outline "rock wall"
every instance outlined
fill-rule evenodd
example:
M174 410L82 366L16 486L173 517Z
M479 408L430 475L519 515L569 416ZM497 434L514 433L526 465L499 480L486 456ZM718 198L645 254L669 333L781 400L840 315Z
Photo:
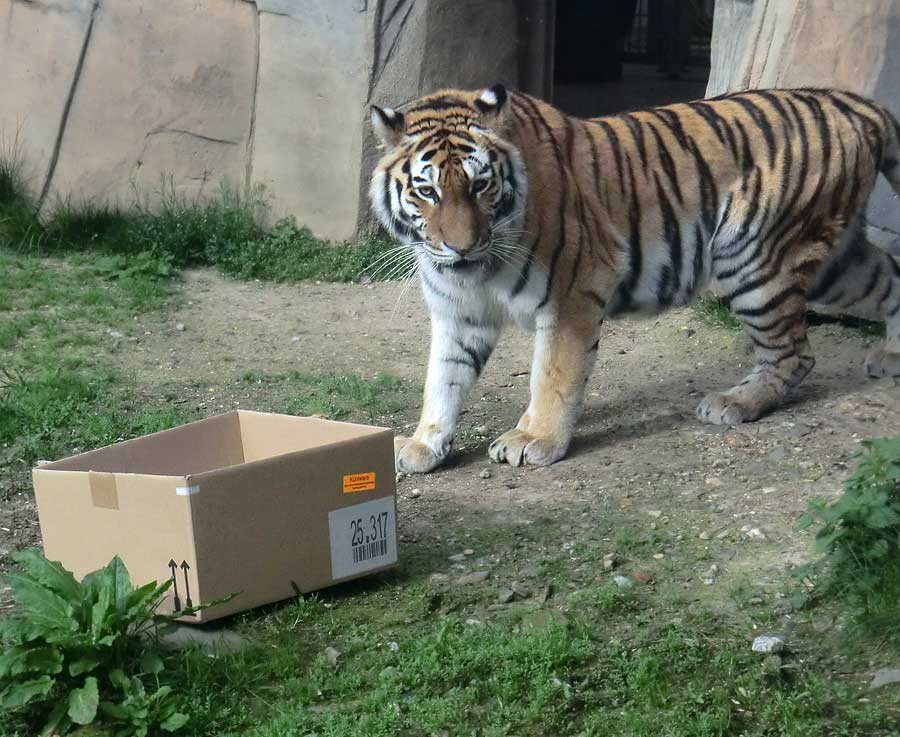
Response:
M61 199L110 201L129 206L137 192L153 201L164 179L178 193L189 197L216 194L220 182L266 184L274 217L290 214L322 237L344 239L367 222L366 185L376 153L368 127L369 104L398 105L441 86L484 86L499 81L515 86L520 76L518 6L533 5L533 0L135 0L0 0L0 87L5 93L0 111L0 151L18 147L26 178L45 210Z
M815 86L842 88L869 96L900 115L900 4L893 0L866 0L862 3L833 0L717 0L715 8L710 79L706 95L713 96L727 91L769 87ZM868 216L870 224L896 233L900 232L900 204L884 181L880 181L871 201Z

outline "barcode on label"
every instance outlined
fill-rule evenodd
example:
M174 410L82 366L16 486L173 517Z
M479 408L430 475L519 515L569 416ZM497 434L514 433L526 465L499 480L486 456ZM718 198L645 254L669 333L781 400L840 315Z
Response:
M361 545L354 546L352 552L353 562L357 563L369 560L378 557L386 555L388 549L386 540L384 539Z
M332 578L337 580L390 566L397 562L397 549L394 496L388 496L330 511L328 515Z

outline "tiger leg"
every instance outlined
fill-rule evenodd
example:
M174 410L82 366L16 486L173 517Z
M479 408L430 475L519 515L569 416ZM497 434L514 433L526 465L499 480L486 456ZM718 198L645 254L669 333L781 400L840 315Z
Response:
M766 412L781 403L788 392L799 384L811 370L815 363L806 334L806 304L805 289L793 279L776 277L760 287L740 290L730 296L731 305L755 347L757 363L751 372L737 385L727 391L710 393L698 405L696 414L701 421L713 424L735 424L756 420Z
M809 295L811 309L819 314L848 315L866 320L885 323L885 339L881 341L868 353L864 364L866 373L873 378L900 375L900 258L891 255L900 243L894 237L856 227L839 252L822 271Z
M513 466L528 464L542 466L552 464L565 456L582 409L586 383L595 363L599 343L598 339L605 303L595 296L567 306L559 315L543 322L538 318L530 384L531 399L528 407L515 428L501 435L489 446L489 456L496 462L506 462Z
M423 473L431 471L443 462L450 452L462 403L481 372L496 344L500 330L498 325L450 318L432 313L432 340L424 396L424 403L419 425L411 438L400 436L395 438L396 470L407 473Z

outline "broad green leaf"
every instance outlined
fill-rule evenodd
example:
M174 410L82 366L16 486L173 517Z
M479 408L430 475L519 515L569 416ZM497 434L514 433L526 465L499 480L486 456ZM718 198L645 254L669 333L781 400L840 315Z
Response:
M70 663L68 669L71 676L76 677L93 670L102 662L99 656L92 654L88 654Z
M76 724L85 725L90 723L95 719L99 702L99 695L96 677L91 676L86 679L83 687L69 692L69 707L67 713L70 719Z
M180 729L188 722L189 718L187 715L179 712L175 712L159 724L160 728L168 732L174 732Z
M73 617L74 611L71 604L53 591L27 576L20 574L8 574L6 580L12 588L15 601L20 605L24 613L22 618L30 629L32 635L37 634L50 642L60 641L60 637L78 630L78 625Z
M113 584L112 601L117 612L124 613L128 608L128 600L133 591L133 588L130 577L124 564L117 555L110 562L106 569Z
M121 669L114 669L109 674L109 679L113 686L127 693L130 687L130 681Z
M46 696L54 686L55 680L48 675L44 675L39 678L12 684L0 691L0 710L17 708L26 704L34 699Z
M106 624L109 607L112 597L112 593L109 587L102 587L98 593L97 599L91 609L91 623L90 623L92 639L96 643L103 637Z
M172 690L170 686L162 686L150 697L152 701L162 701L171 694Z
M67 600L74 605L80 602L83 594L81 586L70 571L65 569L60 562L50 561L37 549L27 549L13 554L13 559L20 564L30 577Z
M66 715L68 705L67 700L62 699L56 703L38 737L53 737L60 734L64 734L71 725L70 721Z
M164 670L164 664L162 659L155 653L146 653L140 657L140 663L142 672L153 675L156 675L160 673Z
M151 582L135 589L129 597L126 614L129 619L140 621L151 617L165 593L171 586L172 580L168 579L161 584Z
M115 720L126 721L130 718L130 713L128 709L122 705L107 701L102 701L99 705L100 712L107 716L108 716Z
M24 673L53 674L59 673L62 669L63 656L57 648L50 646L19 645L10 648L0 655L0 677L6 677L20 675Z

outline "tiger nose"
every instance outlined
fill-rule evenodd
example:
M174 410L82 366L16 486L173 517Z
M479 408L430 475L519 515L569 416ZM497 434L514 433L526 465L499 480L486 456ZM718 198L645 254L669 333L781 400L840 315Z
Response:
M464 243L457 243L451 244L444 240L441 243L443 251L448 255L456 254L457 255L463 256L473 249L477 243L474 239Z

